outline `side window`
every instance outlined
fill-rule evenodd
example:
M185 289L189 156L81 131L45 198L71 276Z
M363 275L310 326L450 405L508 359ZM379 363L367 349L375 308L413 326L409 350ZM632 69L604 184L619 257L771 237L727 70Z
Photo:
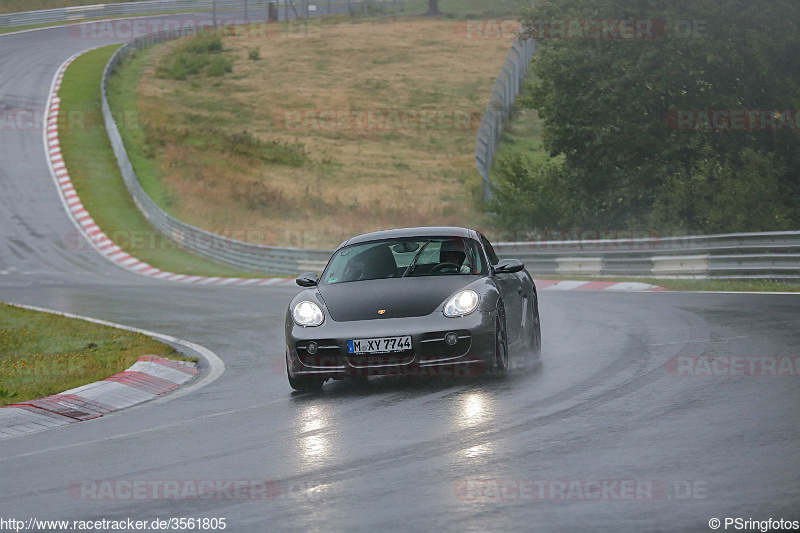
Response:
M481 241L485 250L489 260L492 265L495 265L500 261L494 250L492 246L485 237L481 235Z
M480 274L485 273L486 269L484 263L484 255L481 251L481 247L479 243L472 239L464 239L465 246L467 251L469 260L472 268L472 274Z

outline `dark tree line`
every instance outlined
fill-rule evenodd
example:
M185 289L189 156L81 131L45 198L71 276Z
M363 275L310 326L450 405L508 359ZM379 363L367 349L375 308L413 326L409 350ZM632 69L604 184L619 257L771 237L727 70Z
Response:
M518 228L589 227L596 228L650 228L666 233L697 233L797 229L800 225L800 17L800 2L793 0L541 0L521 14L529 36L537 37L537 53L522 104L536 109L543 124L544 146L553 159L544 163L523 155L500 160L496 166L497 197L490 207L500 225Z

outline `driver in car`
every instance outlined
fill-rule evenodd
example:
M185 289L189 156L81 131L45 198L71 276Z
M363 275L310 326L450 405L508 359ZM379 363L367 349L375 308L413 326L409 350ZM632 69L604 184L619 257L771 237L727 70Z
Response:
M462 242L458 241L453 242L449 241L445 241L441 245L439 257L439 266L437 270L444 273L469 273L470 269L469 265L464 264L466 256Z

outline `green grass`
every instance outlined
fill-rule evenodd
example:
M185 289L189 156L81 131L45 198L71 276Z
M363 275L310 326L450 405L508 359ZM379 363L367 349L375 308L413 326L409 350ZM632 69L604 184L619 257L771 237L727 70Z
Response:
M543 123L539 117L537 110L531 108L524 105L529 96L533 80L529 74L522 87L512 111L511 119L505 127L501 136L501 140L494 158L495 162L507 157L525 156L535 163L544 164L552 159L544 148L543 139Z
M149 196L160 206L166 204L167 192L157 177L156 170L146 152L136 148L146 145L146 134L139 121L139 114L136 99L135 89L144 67L141 59L143 54L137 51L125 59L125 68L117 68L110 78L107 88L107 95L111 109L130 160L137 172L137 176L141 185Z
M211 35L206 37L200 36L184 41L175 51L174 55L170 57L168 61L158 67L158 77L168 78L176 80L184 80L190 76L197 75L206 68L206 76L220 76L226 71L214 72L213 69L219 69L220 61L226 62L230 68L226 72L232 72L232 62L227 58L213 55L223 52L222 38Z
M24 309L0 303L0 405L7 405L59 393L85 384L104 379L127 369L142 355L153 355L180 360L197 360L181 356L173 347L141 334L118 329L81 320Z
M787 283L775 281L757 280L746 281L730 280L716 280L657 279L653 280L642 280L648 283L661 286L674 291L709 291L732 292L800 292L800 284L796 283Z
M35 24L18 26L0 27L0 35L8 33L11 33L40 28L66 25L74 22L71 21L67 22L54 23L42 24Z
M505 157L523 155L538 163L544 163L551 158L545 150L542 141L542 123L535 109L524 109L517 107L511 120L504 130L501 138L501 142L496 153L494 160L499 160Z
M587 280L621 282L641 282L663 287L671 291L695 292L699 291L732 292L800 292L800 283L785 282L765 280L725 280L703 279L678 279L607 277L578 276L536 275L536 272L531 272L535 279L551 279L583 281Z
M89 5L101 3L93 0L3 0L0 4L0 13L14 13L18 12L51 9ZM142 0L104 0L101 2L106 4L135 1L144 1Z
M243 273L198 257L178 248L176 244L164 237L152 227L138 209L124 184L104 126L100 117L100 81L104 66L118 45L112 45L85 54L72 63L66 73L60 92L59 136L64 159L77 193L99 227L118 245L135 257L165 271L191 275L233 277L255 277L253 273ZM123 102L122 112L127 113L127 124L135 129L135 108ZM78 122L70 119L77 115L86 119Z

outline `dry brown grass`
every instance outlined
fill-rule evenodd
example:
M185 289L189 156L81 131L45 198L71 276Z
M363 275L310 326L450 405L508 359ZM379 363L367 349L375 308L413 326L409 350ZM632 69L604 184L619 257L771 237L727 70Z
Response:
M257 27L223 39L226 54L235 60L233 73L220 78L199 75L183 81L160 78L156 72L182 44L175 42L154 49L146 60L148 65L137 92L140 117L170 199L169 211L187 222L214 231L248 230L268 244L331 247L352 234L391 227L417 225L483 225L474 197L481 180L473 165L476 128L511 42L507 40L462 39L450 20L402 19L391 21L310 26L281 26L279 31ZM471 117L471 126L452 127L446 121L437 128L410 128L394 122L384 129L363 126L365 121L344 127L310 121L303 126L294 118L318 119L328 113L344 114L371 111L386 120L396 113L435 111L450 116ZM262 143L301 145L305 163L299 166L273 163L233 149L225 139L245 131ZM249 51L258 50L261 60L248 60Z

